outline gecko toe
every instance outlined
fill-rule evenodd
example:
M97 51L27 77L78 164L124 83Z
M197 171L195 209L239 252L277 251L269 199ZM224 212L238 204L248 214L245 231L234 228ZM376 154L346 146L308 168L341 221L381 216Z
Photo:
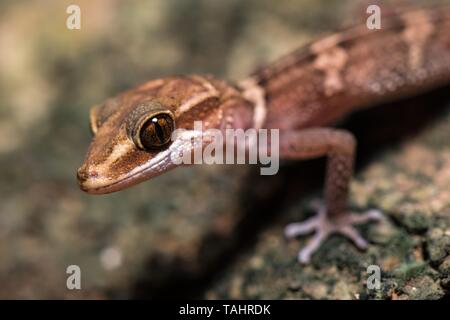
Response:
M298 256L298 262L301 264L307 264L310 262L312 254L316 252L320 247L325 240L327 239L328 235L327 233L321 232L319 231L314 235L308 243L303 249L299 251Z
M368 243L360 234L355 228L349 225L344 227L337 230L337 233L339 233L345 236L351 240L358 248L363 250L367 248L368 247Z
M291 223L286 226L284 230L285 237L289 239L294 238L301 235L305 235L312 232L316 229L318 224L318 220L317 217L313 217L303 222Z
M379 221L382 217L380 210L370 210L363 214L347 213L340 214L338 219L331 219L326 213L326 209L322 206L316 215L303 222L297 223L292 223L286 226L284 231L286 238L293 238L301 235L305 235L314 231L315 233L304 248L298 252L298 261L302 264L308 264L311 260L312 255L316 252L331 234L337 234L342 235L351 240L358 249L364 250L368 247L368 243L353 226L355 224L359 224L372 221Z

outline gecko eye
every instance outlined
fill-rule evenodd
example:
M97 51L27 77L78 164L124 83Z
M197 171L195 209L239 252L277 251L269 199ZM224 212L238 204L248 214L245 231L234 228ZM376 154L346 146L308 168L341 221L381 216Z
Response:
M161 147L165 145L170 141L172 133L175 128L175 123L172 114L167 112L158 112L160 113L153 114L145 118L138 130L137 134L134 139L137 146L143 149L156 149Z

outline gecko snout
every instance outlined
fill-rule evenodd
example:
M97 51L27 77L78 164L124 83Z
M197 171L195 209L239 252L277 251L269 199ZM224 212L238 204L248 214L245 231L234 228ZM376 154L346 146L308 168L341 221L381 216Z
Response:
M83 191L87 191L91 188L88 187L93 183L91 182L100 176L98 175L97 171L90 168L86 164L82 166L77 170L77 179L80 187Z

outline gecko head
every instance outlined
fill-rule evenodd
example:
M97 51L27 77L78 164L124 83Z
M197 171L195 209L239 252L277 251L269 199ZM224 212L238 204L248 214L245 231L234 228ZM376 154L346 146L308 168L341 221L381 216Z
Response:
M83 191L94 194L109 193L123 189L158 175L181 164L173 161L175 156L178 160L185 152L193 150L193 140L201 138L197 131L193 130L195 121L201 119L206 125L206 129L220 127L222 122L223 112L218 112L224 97L222 88L211 79L197 76L187 76L154 80L106 101L104 104L91 108L90 115L90 126L93 134L93 138L82 166L78 169L77 176L80 187Z

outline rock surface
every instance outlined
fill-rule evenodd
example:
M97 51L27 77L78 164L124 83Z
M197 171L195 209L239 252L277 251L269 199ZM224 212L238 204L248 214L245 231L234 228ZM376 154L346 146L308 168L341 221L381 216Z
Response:
M220 280L209 288L205 296L209 298L295 299L439 299L448 294L450 262L450 194L447 187L450 183L450 146L447 141L450 136L450 114L448 111L429 127L417 136L380 154L358 173L352 184L351 205L354 210L362 211L372 208L380 208L384 213L384 219L376 225L362 226L360 230L370 242L367 252L360 252L347 240L339 236L331 237L314 256L311 265L301 266L295 260L297 250L305 243L305 237L298 241L286 241L282 236L282 229L287 222L305 220L308 211L308 199L302 199L287 208L270 228L260 235L254 248L241 257L238 262L223 275ZM371 265L377 265L381 271L381 285L379 289L368 289L367 282L370 275L366 269ZM321 196L314 193L311 198Z
M298 47L316 36L360 19L352 1L277 1L276 8L271 0L227 1L187 0L126 1L81 1L82 30L70 31L65 28L66 2L56 2L44 6L38 1L0 3L0 46L9 50L0 50L0 177L0 284L0 298L119 298L142 297L277 298L355 299L359 298L398 299L442 298L450 289L449 252L449 207L450 152L447 144L450 131L448 115L414 138L376 153L358 173L353 183L351 203L356 211L376 206L385 212L386 218L380 225L361 228L372 244L366 253L359 252L344 239L332 237L318 253L309 267L299 267L295 260L296 252L305 240L286 242L281 235L283 224L306 218L308 200L318 196L323 167L320 162L296 165L289 164L275 177L260 177L256 167L232 166L213 167L207 166L179 169L120 193L96 197L83 194L76 185L75 174L89 143L88 108L110 96L152 78L175 73L210 73L230 79L240 79L261 62L269 61ZM365 285L367 265L378 264L382 270L381 290L367 290ZM82 290L68 291L66 268L70 265L81 266ZM379 140L379 130L365 130L361 136L373 131ZM377 121L365 119L363 127Z

